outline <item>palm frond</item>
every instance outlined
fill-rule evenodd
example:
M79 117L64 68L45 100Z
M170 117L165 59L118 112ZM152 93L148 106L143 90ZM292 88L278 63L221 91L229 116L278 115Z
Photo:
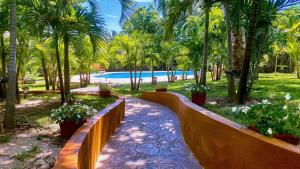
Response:
M121 5L122 10L121 12L120 23L122 24L126 22L126 21L130 16L134 10L136 6L136 3L134 1L130 0L119 0L119 1Z

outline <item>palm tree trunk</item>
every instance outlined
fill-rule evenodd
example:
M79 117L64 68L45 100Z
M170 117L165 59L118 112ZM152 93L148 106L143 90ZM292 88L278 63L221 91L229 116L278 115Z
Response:
M16 0L11 0L11 4L10 29L10 50L9 54L8 71L8 85L7 94L6 109L4 122L4 126L8 129L10 130L15 128L16 126L15 112L16 94L16 30Z
M134 77L134 90L138 89L137 88L137 60L135 57L134 64L134 74L135 72Z
M64 83L66 97L70 92L70 74L69 57L69 37L67 33L65 33L63 38L64 42Z
M55 34L55 43L56 57L57 67L59 79L60 88L61 98L61 102L62 104L65 103L65 99L64 88L63 81L62 72L60 59L58 41L58 36L59 35Z
M276 55L275 60L275 66L274 70L275 68L274 73L276 76L277 72L278 59Z
M20 104L20 99L19 88L18 79L19 81L19 76L22 64L22 58L23 48L21 48L19 55L17 67L16 80L16 99L18 104Z
M202 85L206 85L206 74L207 70L208 54L208 46L209 40L208 38L209 34L208 36L209 30L209 16L210 8L206 2L205 6L206 4L205 11L205 30L204 43L203 60L203 65L201 73L200 82Z
M239 83L238 96L238 103L241 104L245 103L245 102L247 99L248 94L247 87L248 78L251 59L253 46L254 38L256 31L256 24L258 12L258 9L261 1L259 0L253 0L251 10L250 18L249 22L249 26L247 35L247 40L245 52L244 56L243 61L240 79Z
M128 64L130 73L130 77L131 91L135 90L134 89L133 82L132 69L131 62L129 54L128 57ZM128 54L128 50L127 53Z
M228 57L227 62L227 71L230 72L234 71L233 70L233 63L232 46L232 38L231 40L232 35L232 33L231 35L232 29L231 22L229 14L229 4L228 0L225 0L224 3L226 23L227 39L227 53ZM229 73L227 76L227 80L228 88L227 93L229 102L234 102L236 98L235 84L234 77L231 73Z
M2 32L1 33L0 39L1 43L1 50L2 62L2 66L1 64L2 68L2 76L6 76L6 55L5 50L4 39L3 35L4 36Z
M43 55L41 59L42 65L44 76L45 83L46 87L46 90L49 90L49 85L48 74L47 67L45 61L45 57L44 59Z

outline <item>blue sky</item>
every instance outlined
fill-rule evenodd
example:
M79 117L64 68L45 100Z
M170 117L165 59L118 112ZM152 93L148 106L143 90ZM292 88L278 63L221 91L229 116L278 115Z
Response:
M111 30L115 30L119 32L122 29L119 23L119 21L121 13L121 6L119 2L119 0L99 0L100 5L101 7L102 15L106 23L108 29ZM138 6L148 6L146 5L153 2L153 0L134 0L136 1Z

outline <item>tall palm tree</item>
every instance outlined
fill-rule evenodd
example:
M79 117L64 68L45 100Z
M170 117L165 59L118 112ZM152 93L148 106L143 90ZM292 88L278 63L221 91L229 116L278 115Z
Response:
M185 17L192 13L196 13L194 12L199 9L197 8L201 8L204 10L205 16L205 31L203 51L203 60L201 75L200 84L205 85L206 85L207 59L208 61L209 30L209 12L212 5L213 4L220 1L221 0L184 0L186 1L176 0L171 1L165 0L155 0L155 2L162 13L167 18L165 24L165 38L167 39L171 38L173 30L173 26L183 17Z
M251 60L253 60L252 56L254 52L253 53L254 37L256 36L257 30L257 21L267 18L267 24L263 25L264 27L264 36L267 36L268 28L271 24L269 23L276 18L276 13L281 10L291 6L296 5L300 3L300 0L274 0L270 1L260 0L252 0L252 2L248 27L247 34L245 52L243 57L241 74L239 83L237 96L238 98L237 102L241 104L245 103L250 92L248 85ZM261 8L264 7L263 5L267 6L266 11L260 11ZM275 16L272 18L268 17L270 16Z
M232 47L232 26L230 17L229 0L224 0L223 2L224 6L224 10L226 23L227 41L227 62L227 66L228 72L232 72L233 70L233 64ZM235 88L234 75L233 77L230 73L228 76L227 74L228 82L228 100L229 102L233 102L235 100L236 96Z
M10 22L10 50L9 54L8 71L8 87L7 94L6 109L4 123L5 128L11 130L9 129L14 129L16 125L15 114L16 93L16 33L17 29L16 20L16 0L11 0Z

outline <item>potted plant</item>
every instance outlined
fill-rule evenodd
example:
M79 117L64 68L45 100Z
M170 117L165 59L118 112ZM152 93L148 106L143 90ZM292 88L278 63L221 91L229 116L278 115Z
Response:
M107 98L111 96L111 86L107 83L100 83L99 86L99 93L101 98Z
M187 84L186 86L186 90L190 92L191 94L192 102L200 106L204 106L206 101L206 96L209 89L209 87L199 84Z
M59 123L61 136L63 138L69 138L75 133L77 129L85 123L87 119L93 116L97 111L94 109L86 105L82 105L77 103L76 104L70 105L65 105L57 109L52 110L51 113L51 118L58 123Z
M156 92L167 92L167 88L168 84L166 83L157 83L156 87L155 91L156 89Z
M300 129L299 131L300 125L300 105L296 108L291 104L289 104L291 97L289 93L285 97L285 105L279 104L271 104L268 100L264 100L254 105L245 106L237 107L233 107L232 110L247 127L248 128L261 133L261 134L269 136L286 142L291 144L298 145L300 140Z

